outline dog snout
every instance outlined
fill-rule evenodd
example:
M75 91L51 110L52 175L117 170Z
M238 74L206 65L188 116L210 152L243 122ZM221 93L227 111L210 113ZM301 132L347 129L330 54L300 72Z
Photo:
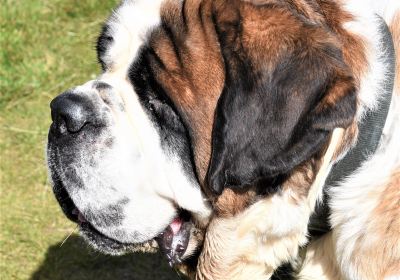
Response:
M51 114L52 120L61 133L74 133L78 132L87 124L93 122L93 109L89 101L84 96L70 92L65 92L60 95L53 100L50 105L51 109Z

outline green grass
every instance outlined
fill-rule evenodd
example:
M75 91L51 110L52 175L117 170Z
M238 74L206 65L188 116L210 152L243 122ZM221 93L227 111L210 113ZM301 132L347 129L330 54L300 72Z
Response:
M138 254L121 257L104 256L89 249L75 233L61 246L63 241L76 227L63 216L53 196L47 177L45 165L45 146L50 117L49 102L60 92L92 78L99 73L99 67L96 62L94 43L101 24L117 1L80 0L0 0L0 15L0 222L0 279L97 279L177 279L174 272L170 270L159 256Z

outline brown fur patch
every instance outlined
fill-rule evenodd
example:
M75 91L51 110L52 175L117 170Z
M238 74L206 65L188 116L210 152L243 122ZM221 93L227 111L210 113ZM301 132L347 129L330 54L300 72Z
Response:
M215 209L216 213L219 217L230 217L242 212L250 205L255 201L256 197L256 193L253 191L240 192L236 192L229 188L224 190L222 194L218 196L214 204Z
M262 61L268 60L272 69L280 61L280 57L285 54L287 46L286 42L299 34L308 40L311 46L326 42L330 37L323 32L310 33L304 32L300 23L290 12L275 1L247 1L252 3L261 4L272 3L277 5L272 11L267 8L255 7L245 3L236 14L231 5L228 19L221 19L233 24L235 18L239 12L243 20L242 41L235 37L227 38L234 44L247 47L248 53L254 60L255 67ZM351 16L343 12L338 5L327 1L316 1L321 8L321 14L310 17L310 21L324 21L324 26L332 30L339 40L332 39L332 44L339 44L343 54L345 62L356 79L356 85L359 86L361 76L366 72L368 66L361 38L347 32L341 27L344 23L351 20ZM200 272L205 273L200 278L222 278L226 276L220 271L237 271L243 264L243 259L239 257L240 263L233 262L228 264L214 255L218 252L222 252L241 241L232 239L228 245L222 240L217 244L214 240L219 240L224 236L235 236L235 227L209 228L206 239L206 247L199 264ZM292 191L296 195L294 203L303 203L314 180L321 163L319 159L323 156L323 151L318 156L295 169L283 185L283 191ZM226 217L237 216L249 203L252 199L245 195L236 193L226 189L220 199L216 204L218 210ZM356 121L344 132L343 141L336 153L335 157L349 147L354 141L357 131ZM329 95L321 106L334 106L342 97L343 90L348 84L344 81L337 84L338 88ZM304 1L286 1L291 2L292 6L302 16L306 16L313 13L314 6L301 7ZM261 260L250 265L257 268L255 275L266 269ZM236 277L241 280L244 275L239 273ZM299 237L293 244L299 245ZM271 248L278 245L271 243ZM217 219L213 224L219 224ZM241 224L239 220L233 223ZM282 242L276 242L285 247ZM210 258L216 260L210 263ZM260 47L265 51L259 52ZM221 3L220 9L224 8ZM240 255L240 251L235 253Z
M245 58L250 58L255 69L261 69L262 63L268 63L269 69L274 69L288 52L296 48L298 44L309 46L308 51L317 51L321 45L330 44L342 50L344 60L358 88L362 76L368 67L362 39L344 30L342 26L346 22L352 20L352 16L342 11L338 3L323 0L311 1L302 0L272 1L255 0L251 1L196 0L176 1L166 1L161 10L162 26L153 32L149 44L160 60L151 63L156 77L175 105L188 129L194 150L194 158L197 174L203 186L211 155L211 137L214 120L214 113L225 82L225 67L215 27L224 33L226 41L234 48L245 50L241 55ZM309 189L314 181L321 162L323 151L314 158L305 162L294 170L282 187L284 192L294 192L294 204L305 203ZM240 219L230 223L216 226L215 230L209 229L206 239L206 249L203 253L199 265L203 273L211 273L209 279L213 278L212 273L222 273L217 268L224 263L208 263L217 256L216 251L225 252L224 241L236 229L235 225L240 224ZM214 203L218 216L213 224L218 224L220 220L235 218L258 199L254 191L241 193L226 189ZM323 101L320 109L334 105L342 98L347 86L346 75L339 71L342 79ZM337 154L349 147L355 138L357 127L355 121L344 133L342 144ZM289 245L297 248L304 233L296 232L296 238ZM253 263L258 272L264 266L263 259ZM232 235L233 241L227 246L235 246L238 241ZM239 269L241 262L233 262L234 269ZM241 25L240 35L235 30L239 21ZM286 244L281 243L282 251L287 251ZM220 240L221 244L216 244L214 240ZM240 260L240 252L236 252ZM224 267L229 270L233 267Z
M361 38L355 34L351 34L343 28L344 23L348 22L353 20L353 16L346 12L342 9L339 2L331 1L320 0L316 0L321 10L320 10L324 17L325 22L330 29L339 37L342 44L342 50L345 62L351 69L355 77L359 82L362 75L364 74L368 67L365 50L365 46L363 44L363 38Z
M355 34L352 34L343 28L344 23L353 20L353 16L343 10L338 2L321 0L316 0L326 21L326 23L334 32L339 38L342 44L343 57L346 64L350 69L355 80L356 87L359 88L362 76L367 72L369 66L366 54L366 49L363 38ZM335 154L334 160L335 159L344 152L348 150L354 143L357 138L358 131L358 127L355 119L353 123L346 130L344 134L342 143L338 148Z
M218 1L215 20L219 30L223 35L224 43L222 47L227 46L243 61L251 61L252 70L257 74L257 68L261 75L262 71L275 69L289 55L295 54L306 62L310 57L319 59L319 68L328 65L336 69L336 77L329 86L331 88L319 105L315 112L321 112L333 107L346 97L346 96L354 87L352 75L357 66L351 67L344 67L340 58L332 59L332 53L338 49L348 52L342 44L343 36L348 41L349 34L343 34L338 38L333 31L340 29L345 20L350 20L351 17L340 12L338 6L326 5L332 13L336 12L339 16L343 16L343 22L335 18L335 22L330 18L323 22L320 13L311 18L306 17L318 6L314 1L314 5L301 6L305 1L247 1L243 2L237 1L230 2ZM312 182L313 175L308 174L310 169L308 165L302 173L296 170L292 174L293 178L303 177L303 180L293 184L293 180L286 185L298 186L295 191L303 192L299 196L306 194ZM288 114L287 118L291 118L290 113L296 114L302 108L300 102L293 102L293 107ZM306 81L319 79L318 71L303 71L311 77L304 78ZM352 140L354 136L355 121L350 127L347 139ZM306 98L307 93L300 91L292 93L300 98ZM240 67L229 60L231 69ZM233 205L224 209L236 209ZM334 123L330 124L333 128L338 124ZM345 147L349 147L349 143L344 143ZM311 160L317 160L321 154ZM240 204L247 205L248 201ZM299 76L304 75L302 70ZM217 210L222 208L217 206ZM327 123L323 122L321 126ZM228 200L233 202L237 200Z
M211 149L211 134L216 104L222 90L224 79L224 67L212 19L212 1L188 0L190 1L167 1L162 7L161 11L162 27L152 33L150 41L152 47L164 65L153 64L157 78L172 100L187 126L193 142L196 170L202 183L207 170Z
M236 37L231 38L233 44L243 45L246 50L254 63L255 68L258 62L269 61L271 69L276 66L287 51L287 47L294 48L287 42L299 40L307 40L310 46L317 46L328 41L334 44L339 44L322 29L310 32L304 23L323 22L325 16L327 26L338 34L343 44L343 53L346 61L356 76L364 69L361 65L364 58L360 53L363 48L360 44L358 39L344 32L341 26L343 22L352 19L349 15L343 13L336 4L301 0L285 1L247 1L254 4L239 1L212 1L188 0L183 2L171 1L166 1L161 9L162 27L154 31L150 39L150 44L162 63L153 62L157 79L166 91L184 120L189 130L194 150L194 157L197 174L203 186L209 162L211 150L211 136L214 119L214 111L224 83L224 65L215 29L215 23L219 26L233 24L241 19L243 28L240 41ZM326 102L333 103L340 97L332 94ZM354 134L349 132L349 139L353 139ZM323 13L317 12L321 6Z
M308 195L310 187L314 181L321 163L321 159L311 159L296 168L282 185L282 190L285 191L290 189L293 193L292 197L293 199L293 203L298 203L301 201L305 200Z
M342 50L346 61L355 72L360 72L363 59L360 45L357 39L344 32L341 26L343 22L352 19L349 15L344 14L336 4L300 0L286 1L247 1L254 4L240 1L212 1L188 0L183 2L171 1L166 1L161 8L162 27L154 31L150 39L150 44L160 61L155 61L152 66L155 70L156 78L168 94L188 127L194 149L194 157L197 174L203 187L211 152L211 136L214 119L214 111L224 83L224 65L215 28L215 23L219 26L233 24L242 20L242 27L241 38L231 37L232 44L240 44L248 51L247 56L251 57L255 67L259 67L256 63L269 61L271 69L275 67L287 51L286 47L292 48L296 47L287 43L299 40L308 40L307 44L316 48L321 44L326 44L328 40L333 44L338 44L333 37L328 36L321 23L326 19L325 25L340 35L343 46ZM311 33L303 22L312 23L318 22L322 27L321 31L315 30ZM325 103L331 105L341 97L331 93ZM348 140L352 138L354 129L350 129ZM323 13L317 12L321 6Z

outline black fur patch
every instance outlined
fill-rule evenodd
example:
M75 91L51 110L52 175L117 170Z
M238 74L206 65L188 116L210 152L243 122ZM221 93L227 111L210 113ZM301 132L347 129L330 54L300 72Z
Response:
M227 26L219 25L218 34L225 62L226 76L225 85L216 109L212 141L212 155L207 176L207 180L211 190L219 194L225 187L238 188L253 185L259 181L287 174L298 165L309 159L319 151L335 127L347 127L354 116L356 105L355 90L351 76L346 74L346 67L343 63L340 49L328 43L311 50L309 42L298 42L295 48L281 57L279 63L271 68L266 61L264 68L255 68L255 64L262 65L259 61L253 63L254 58L250 57L241 44L241 25L230 22ZM339 84L348 82L350 86L345 88L343 96L333 105L322 105L325 96Z
M160 84L155 78L152 67L152 63L162 64L162 62L151 48L147 46L143 46L139 52L136 59L129 69L129 78L141 103L151 118L154 124L158 130L161 141L162 148L167 151L177 154L182 163L182 168L189 177L196 180L191 146L187 130L181 119L174 105Z
M101 66L103 71L106 71L107 67L103 58L110 46L114 41L113 37L112 37L110 28L108 24L104 24L102 28L96 44L97 58Z
M115 227L121 225L124 218L124 214L123 209L124 206L129 203L129 199L125 198L117 202L118 203L108 205L94 211L93 209L88 209L84 212L86 219L92 223L97 226L106 227Z
M295 277L293 268L289 262L278 267L278 269L276 269L270 280L295 280Z

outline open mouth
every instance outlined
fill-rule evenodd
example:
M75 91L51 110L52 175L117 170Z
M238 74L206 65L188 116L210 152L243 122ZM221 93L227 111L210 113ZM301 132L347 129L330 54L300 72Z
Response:
M174 265L182 263L183 259L182 259L188 247L191 229L194 226L190 220L190 215L187 211L181 210L178 216L174 218L172 222L156 237L154 239L157 243L161 251L166 257L170 266L173 267ZM108 249L112 249L114 251L118 248L122 247L126 250L129 245L133 246L133 244L122 243L106 236L101 233L87 221L83 214L76 207L72 211L72 215L76 217L76 220L79 225L81 230L89 240L98 244L99 239L102 239L102 244L107 245Z
M125 243L109 237L99 231L89 222L81 211L76 206L66 190L63 186L62 182L52 174L54 185L53 190L58 201L64 213L70 220L79 225L80 231L84 239L91 244L94 248L106 253L114 255L120 255L127 252L133 252L137 251L148 252L155 252L158 247L166 257L170 265L173 266L182 262L182 259L187 249L190 237L190 232L193 225L191 221L191 216L189 212L182 210L178 211L178 214L165 229L154 238L143 243Z
M188 247L191 231L192 227L194 226L191 220L190 213L181 209L178 216L174 218L167 228L156 237L156 240L161 251L167 258L170 266L182 263L183 258Z
M188 247L191 229L194 225L191 221L189 212L181 210L178 215L173 220L158 236L154 238L158 245L161 251L166 257L170 266L173 267L174 265L182 263L183 259L182 259ZM81 230L89 240L97 244L100 238L102 240L101 244L107 244L108 249L114 250L122 247L126 250L129 245L133 246L133 244L122 243L106 236L101 233L87 221L83 214L77 208L73 208L72 214L79 225Z

